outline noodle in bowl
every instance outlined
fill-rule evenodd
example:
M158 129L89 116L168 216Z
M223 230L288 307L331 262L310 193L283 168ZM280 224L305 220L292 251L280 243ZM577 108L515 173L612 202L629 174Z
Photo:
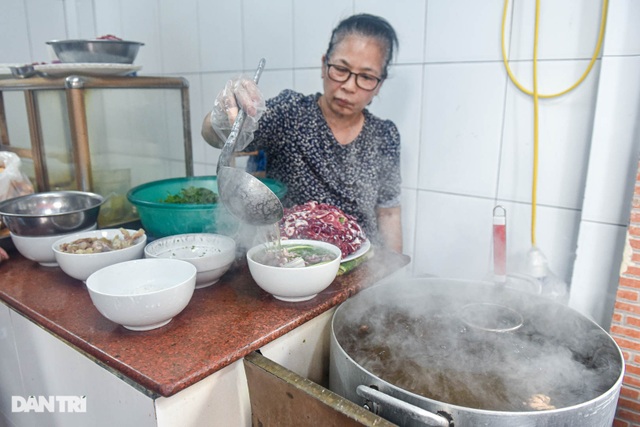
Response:
M266 252L279 250L277 244L272 242L255 246L247 251L247 260L251 275L261 289L271 294L277 299L289 302L294 302L310 300L330 285L336 277L341 261L341 249L329 243L319 241L299 239L282 240L283 247L302 246L315 248L319 252L327 252L331 254L330 258L319 263L308 265L295 264L291 265L268 265L264 263Z

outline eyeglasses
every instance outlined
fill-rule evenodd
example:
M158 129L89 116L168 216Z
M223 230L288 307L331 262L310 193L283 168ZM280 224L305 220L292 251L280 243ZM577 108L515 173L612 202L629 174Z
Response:
M326 63L328 72L328 76L331 80L342 83L348 81L352 75L354 75L356 84L359 88L368 91L372 91L376 89L382 80L382 79L367 73L355 73L345 67L338 65Z

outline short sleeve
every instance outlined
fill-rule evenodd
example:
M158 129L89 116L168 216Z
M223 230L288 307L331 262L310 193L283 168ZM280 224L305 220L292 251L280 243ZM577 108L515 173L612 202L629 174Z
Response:
M400 206L401 196L400 142L400 135L398 130L393 122L386 120L383 124L384 131L381 136L382 140L380 146L380 173L379 184L380 186L378 194L377 207L382 208L387 208Z

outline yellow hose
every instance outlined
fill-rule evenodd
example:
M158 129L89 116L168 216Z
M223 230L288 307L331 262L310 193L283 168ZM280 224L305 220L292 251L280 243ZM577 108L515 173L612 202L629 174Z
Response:
M509 4L509 0L505 0L504 5L501 30L501 39L502 55L505 68L511 80L517 88L524 93L533 97L534 115L533 126L534 126L532 189L531 228L531 242L534 247L536 243L536 222L537 200L538 163L539 141L539 98L549 98L558 97L571 91L581 84L586 78L594 66L603 43L608 7L608 0L603 0L602 7L600 26L597 42L590 62L587 68L580 78L573 84L565 90L552 94L538 94L538 75L537 70L539 27L540 7L540 0L536 0L533 58L533 90L529 91L518 81L510 68L505 45L505 36L506 20Z
M537 67L538 63L538 45L539 29L540 7L539 0L536 0L535 13L533 61L533 107L534 112L533 123L533 137L534 141L533 148L533 165L532 188L531 226L531 242L532 246L536 246L536 234L537 190L538 175L539 131L539 100Z

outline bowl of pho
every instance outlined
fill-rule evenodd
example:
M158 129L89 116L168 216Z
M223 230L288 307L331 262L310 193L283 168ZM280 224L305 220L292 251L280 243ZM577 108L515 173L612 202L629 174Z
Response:
M251 275L260 288L282 301L294 302L310 300L330 285L336 277L341 262L341 250L336 246L325 242L301 239L297 240L291 239L257 245L247 251L247 260Z

